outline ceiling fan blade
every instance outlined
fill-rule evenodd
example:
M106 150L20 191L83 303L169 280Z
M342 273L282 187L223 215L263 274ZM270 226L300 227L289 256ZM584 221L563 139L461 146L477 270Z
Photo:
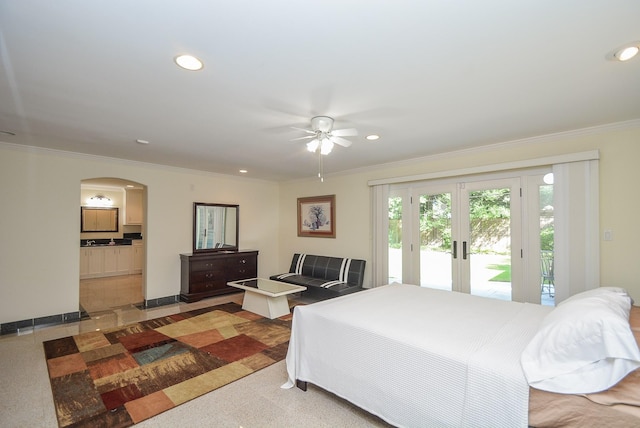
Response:
M306 129L295 127L291 127L291 129L292 129L305 132L311 134L316 134L316 132L312 130Z
M352 142L343 138L335 136L332 136L330 139L336 144L337 144L344 147L348 147L352 145Z
M350 136L356 136L358 135L358 131L354 128L350 128L348 129L343 129L333 130L331 133L332 135L337 137Z
M292 141L296 141L300 140L309 139L315 138L315 135L310 135L308 136L300 137L289 140Z

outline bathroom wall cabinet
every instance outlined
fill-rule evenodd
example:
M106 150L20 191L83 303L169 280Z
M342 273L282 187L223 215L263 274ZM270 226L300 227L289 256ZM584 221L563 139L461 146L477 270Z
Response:
M129 189L131 190L126 190L126 194L125 201L126 199L124 225L141 225L143 222L143 191L139 189Z

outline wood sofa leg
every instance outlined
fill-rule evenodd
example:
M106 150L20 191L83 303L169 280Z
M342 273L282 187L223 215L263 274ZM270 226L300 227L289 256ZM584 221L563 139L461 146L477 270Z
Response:
M303 391L307 392L307 382L305 381L296 380L296 386Z

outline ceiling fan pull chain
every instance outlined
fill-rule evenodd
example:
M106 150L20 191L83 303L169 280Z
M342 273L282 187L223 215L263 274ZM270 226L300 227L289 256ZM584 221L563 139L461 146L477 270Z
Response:
M324 180L323 173L323 156L320 149L317 150L317 151L319 158L319 168L318 177L319 177L321 182L325 181Z

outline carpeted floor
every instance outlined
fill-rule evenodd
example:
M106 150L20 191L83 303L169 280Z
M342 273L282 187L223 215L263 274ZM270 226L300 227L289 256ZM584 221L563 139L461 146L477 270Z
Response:
M104 331L97 331L49 341L43 343L59 425L79 427L90 426L127 427L151 417L250 374L285 358L288 346L292 314L272 321L244 310L236 302L220 305L145 321Z

